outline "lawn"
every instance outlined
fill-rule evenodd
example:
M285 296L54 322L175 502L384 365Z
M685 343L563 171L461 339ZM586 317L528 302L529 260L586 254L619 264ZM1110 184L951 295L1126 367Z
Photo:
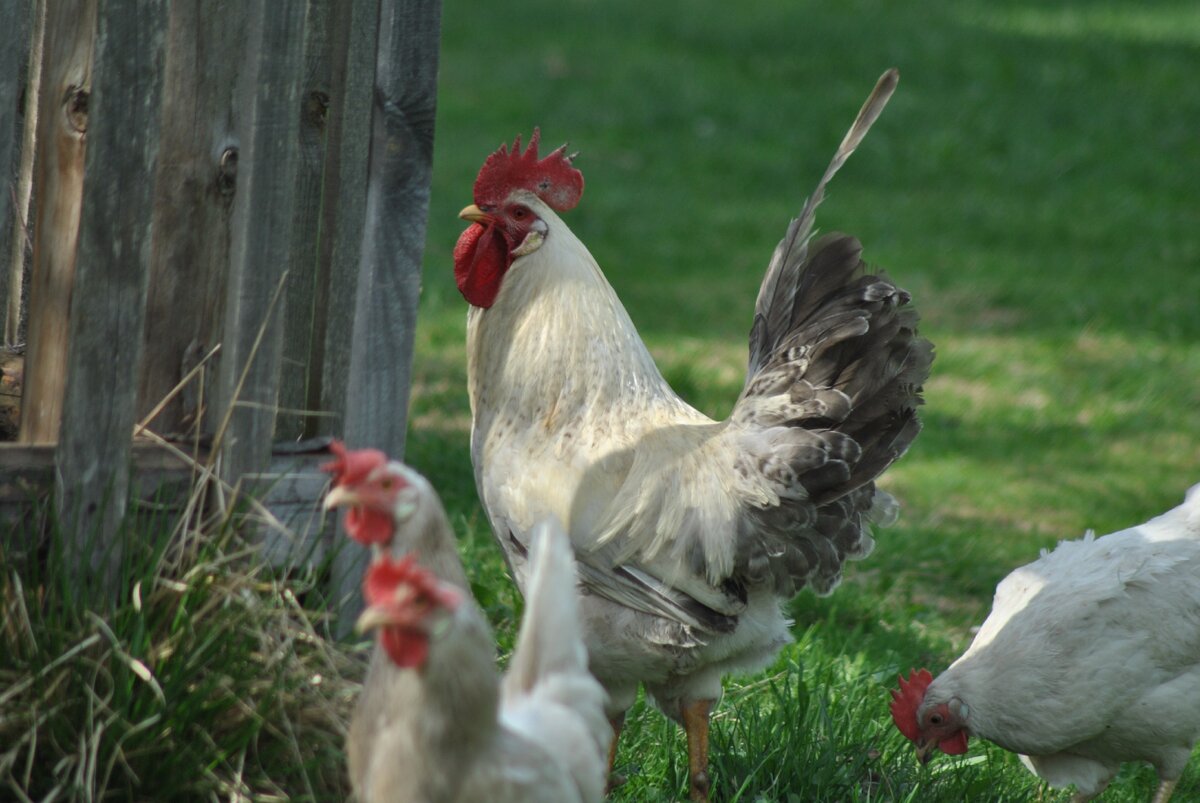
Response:
M1000 578L1060 539L1129 526L1176 504L1200 475L1200 162L1200 9L1188 3L801 3L780 1L749 4L610 2L448 3L445 9L434 180L415 368L408 458L443 490L479 594L506 639L519 606L476 500L469 461L463 335L465 305L453 285L450 257L478 165L502 141L540 124L547 146L569 139L588 182L582 204L565 218L598 259L675 389L709 415L726 415L742 384L750 311L769 252L816 180L876 77L889 65L901 69L900 89L880 121L833 184L817 225L859 235L867 258L912 291L938 355L926 393L925 431L883 482L905 505L900 520L830 599L802 595L792 604L797 642L763 675L730 681L715 721L715 777L721 800L1027 800L1039 786L1010 755L978 742L964 759L941 758L921 771L887 717L886 692L899 670L924 663L937 672L965 648ZM639 705L628 725L617 764L630 778L617 800L673 799L684 789L682 738L659 714ZM1103 800L1147 800L1155 782L1149 769L1129 767ZM1182 800L1200 794L1200 770L1192 771L1177 791Z

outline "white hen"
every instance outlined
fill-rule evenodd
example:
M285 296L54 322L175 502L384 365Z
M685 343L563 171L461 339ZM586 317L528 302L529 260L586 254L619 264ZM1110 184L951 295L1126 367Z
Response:
M992 611L966 652L935 680L925 669L912 674L893 695L892 714L898 728L915 743L923 761L936 746L948 753L965 753L968 735L984 738L1019 754L1028 768L1054 787L1076 786L1076 801L1086 801L1102 792L1124 761L1149 761L1157 770L1162 782L1154 801L1165 803L1200 737L1200 485L1196 485L1182 505L1143 524L1101 537L1065 542L1036 561L1013 571L997 586Z
M567 537L556 521L546 520L537 525L531 559L532 573L519 637L508 671L501 680L491 630L468 590L441 503L426 481L410 469L369 450L345 453L331 469L338 477L325 505L351 507L346 529L358 540L386 546L370 567L364 586L369 606L360 620L360 628L379 628L379 641L350 731L348 749L351 777L357 798L364 803L483 803L599 803L603 794L607 750L612 733L604 714L605 692L588 672L586 652L580 636L573 558Z

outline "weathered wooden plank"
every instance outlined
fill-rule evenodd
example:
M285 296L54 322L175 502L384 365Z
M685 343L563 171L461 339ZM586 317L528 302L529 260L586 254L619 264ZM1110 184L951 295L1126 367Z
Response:
M20 400L24 371L24 357L0 345L0 442L16 441L20 411Z
M229 424L218 429L222 456L222 476L231 482L267 465L274 430L283 332L283 311L278 308L290 255L295 209L295 185L299 160L297 144L300 88L302 74L304 5L257 0L250 4L247 49L249 61L240 78L238 93L240 137L239 186L233 209L230 271L227 283L224 333L217 408Z
M138 417L146 416L221 339L231 238L231 213L238 184L239 143L236 131L235 90L245 57L248 6L240 0L207 0L203 3L170 3L164 71L163 112L155 193L150 285L147 300L143 362L138 381ZM200 405L213 397L215 369L190 384L157 415L151 429L162 434L186 432L198 426L210 435L217 425L211 412L202 422Z
M293 441L305 436L312 418L298 412L306 409L314 309L325 300L316 283L320 271L322 230L320 226L327 143L328 113L332 92L332 16L343 11L330 0L308 0L305 23L304 72L301 94L298 140L299 158L289 277L284 315L284 334L279 396L280 413L276 417L276 439Z
M322 563L327 553L327 542L319 537L328 522L337 517L321 508L322 495L329 484L329 476L318 468L332 458L323 447L319 451L288 454L274 453L268 469L254 475L255 484L264 490L261 500L283 530L279 529L274 522L259 527L269 535L264 540L263 559L275 566L293 566Z
M34 444L0 443L0 534L6 533L9 523L26 518L36 505L47 497L53 487L57 446L53 444ZM196 473L193 466L161 446L143 441L135 441L130 451L132 498L145 504L156 505L176 494L180 500L184 499L193 484ZM199 454L201 460L206 459L206 454Z
M321 272L317 278L324 302L314 310L311 362L313 370L308 399L309 408L330 412L331 416L316 421L316 434L343 436L348 395L349 366L366 207L367 172L372 132L372 114L379 29L379 0L353 0L340 6L334 22L333 55L337 91L330 108L322 229Z
M148 282L152 191L159 128L163 49L166 31L166 0L106 0L98 15L89 106L88 142L66 368L67 373L57 460L55 503L64 532L74 539L79 572L96 571L113 580L116 566L104 562L119 557L108 546L124 515L129 475L129 456L135 411L136 373L141 351L146 287Z
M329 5L322 21L321 56L315 53L318 34L308 29L306 58L311 86L305 90L301 120L302 159L306 149L305 125L312 112L321 111L321 171L313 185L319 192L315 199L298 199L293 265L303 266L303 275L290 277L280 401L280 407L311 411L304 417L281 413L276 420L276 441L320 435L341 435L343 400L338 400L331 416L324 404L321 391L325 359L325 336L331 308L336 308L348 340L362 232L379 0L353 0ZM264 527L268 555L275 561L300 550L284 536ZM280 501L280 487L268 482L269 491L265 501L271 508L312 509L318 499ZM321 556L337 534L332 530L318 542L321 530L304 526L305 536L313 541L302 549ZM324 69L323 98L311 89L318 84L312 74ZM306 483L301 490L319 493L323 485ZM310 4L307 25L313 25L316 0ZM345 355L334 354L331 362L345 364ZM299 192L305 193L304 163ZM298 487L292 481L283 481L284 487ZM325 520L308 517L304 522Z
M93 41L96 16L96 0L81 0L77 3L47 3L44 42L44 64L39 99L36 166L37 205L28 317L28 348L19 440L26 443L56 441L59 429L65 376L69 310L74 277L77 240L84 171L85 133L87 128Z
M23 129L27 109L34 108L33 98L26 104L24 96L31 39L30 20L32 5L28 0L0 0L0 19L5 20L7 44L0 49L0 259L13 254L24 256L24 228L17 219L18 208L23 218L24 208L19 207L17 188ZM12 306L8 303L10 287L20 297L21 272L24 260L20 259L13 270L13 262L0 262L0 331L5 334L0 345L17 340L7 338ZM19 306L13 328L14 332L19 321Z
M399 457L404 452L414 330L420 285L420 265L424 247L432 164L441 0L381 0L376 72L376 88L364 236L360 261L349 371L346 386L345 438L352 446L371 445ZM338 635L347 634L360 601L358 591L364 557L361 550L340 549L335 555L333 576L335 599L339 600Z

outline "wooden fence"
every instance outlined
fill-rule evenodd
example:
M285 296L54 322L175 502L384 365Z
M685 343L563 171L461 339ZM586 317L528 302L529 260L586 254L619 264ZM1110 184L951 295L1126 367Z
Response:
M79 539L82 570L103 568L98 552L82 548L84 534L112 534L125 512L125 498L147 473L196 470L176 449L213 468L224 484L279 500L291 492L311 515L322 482L303 443L324 435L403 454L413 333L431 168L440 13L439 0L228 0L176 4L164 0L0 0L0 19L8 20L0 53L0 111L0 156L6 187L0 198L0 288L10 376L21 379L18 438L0 445L0 505L22 503L51 485L63 530ZM358 579L357 552L346 551L335 572L335 589L351 596Z

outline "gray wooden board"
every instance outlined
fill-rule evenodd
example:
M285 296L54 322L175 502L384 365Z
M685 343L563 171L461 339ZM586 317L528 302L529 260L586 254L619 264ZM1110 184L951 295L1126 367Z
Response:
M83 185L88 95L91 85L91 71L97 0L82 0L78 3L48 3L45 24L45 58L38 101L37 152L35 173L36 197L33 261L29 293L28 344L19 440L29 443L57 441L65 382L69 310L74 275L79 219Z
M310 364L314 309L325 301L317 285L322 241L327 235L321 231L323 184L327 154L328 111L331 95L337 90L332 84L332 15L344 12L345 6L326 0L307 0L302 84L300 90L297 147L299 151L289 277L284 315L284 334L278 406L284 409L276 417L276 440L297 440L313 429L308 416L295 412L307 409L307 388L310 374L320 369Z
M282 346L283 312L280 305L271 308L288 265L294 217L296 180L299 158L297 146L298 104L303 66L304 5L256 0L251 5L246 53L248 61L239 79L239 126L242 145L233 213L230 269L227 285L224 332L217 407L219 417L228 415L229 428L221 433L222 475L231 483L267 464L273 435Z
M376 82L364 236L359 269L346 392L345 438L351 446L374 446L398 458L404 453L413 343L431 180L441 8L439 0L381 0ZM343 551L335 555L333 575L335 599L339 601L337 634L348 635L361 601L357 591L364 560L359 553Z
M317 434L344 436L351 347L364 224L379 18L379 0L352 0L339 6L332 41L335 84L339 91L331 99L322 225L321 271L317 281L324 301L314 311L311 365L315 374L310 379L308 402L311 408L325 410L332 415L315 421Z
M18 193L7 191L14 186L17 174L23 128L22 98L26 76L31 33L30 16L32 5L28 0L0 0L0 19L6 20L8 42L0 50L0 158L0 332L4 331L6 323L7 300L10 286L10 267L7 260L13 252L14 240L24 239L24 233L16 219L17 211L14 202ZM30 108L37 99L29 97L24 108Z
M140 352L148 268L153 174L157 148L166 17L165 0L105 0L97 21L92 89L89 101L88 142L74 286L71 302L67 368L55 498L64 531L79 538L95 533L104 541L115 532L123 516L128 485L128 461L135 411L136 373ZM79 549L80 571L99 570L97 553L89 556Z
M181 379L221 341L230 248L230 216L239 182L235 90L245 57L247 6L242 0L207 0L203 4L171 3L164 68L163 108L158 165L154 192L151 273L146 312L144 358L138 382L138 416L143 417L174 389ZM211 435L216 425L212 398L219 353L202 378L188 384L153 422L152 428L161 434L182 433L199 426ZM207 421L198 420L202 403L210 411Z

